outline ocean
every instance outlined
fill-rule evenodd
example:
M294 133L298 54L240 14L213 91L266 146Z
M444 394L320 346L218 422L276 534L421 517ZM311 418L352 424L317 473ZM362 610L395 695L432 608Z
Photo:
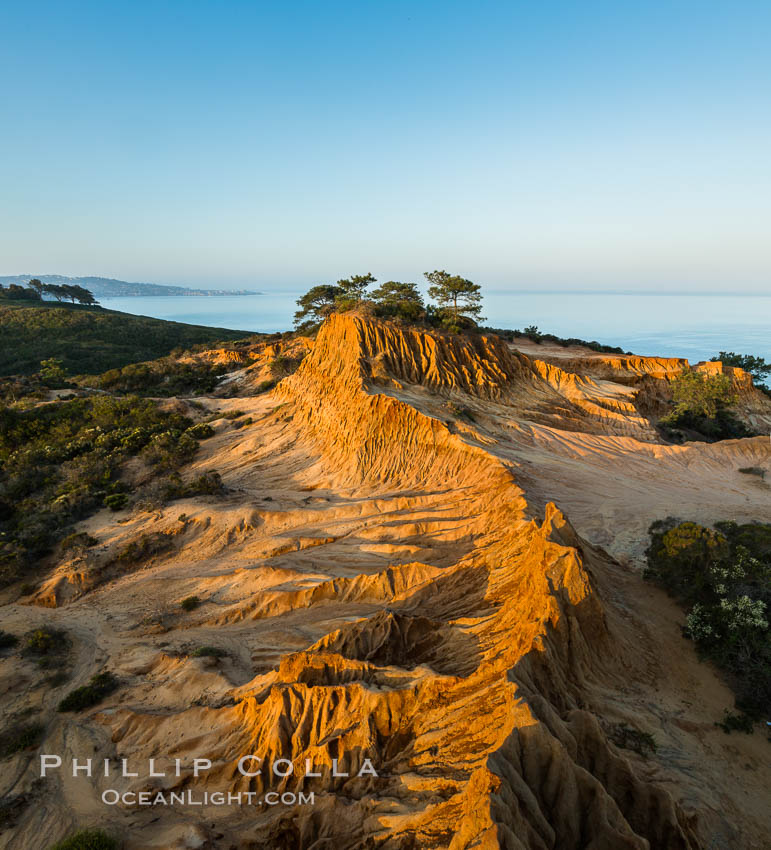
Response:
M771 362L771 296L703 295L643 295L619 293L546 293L490 291L484 294L483 306L487 326L520 329L535 324L542 332L597 341L647 356L682 356L694 362L710 358L723 350L760 356ZM296 300L302 292L267 292L256 296L174 296L101 298L100 302L105 308L176 321L249 331L272 332L291 329Z

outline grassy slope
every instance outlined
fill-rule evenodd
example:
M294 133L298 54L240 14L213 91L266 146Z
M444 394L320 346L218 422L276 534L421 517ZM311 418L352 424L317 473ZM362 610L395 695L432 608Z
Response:
M53 357L60 358L70 374L95 373L166 355L178 347L188 348L198 344L230 341L251 336L251 332L192 325L128 314L97 307L87 307L56 304L24 305L17 302L0 300L0 375L29 374L37 372L41 360Z

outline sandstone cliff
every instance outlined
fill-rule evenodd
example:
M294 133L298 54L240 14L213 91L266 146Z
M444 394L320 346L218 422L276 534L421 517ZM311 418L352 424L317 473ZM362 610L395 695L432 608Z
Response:
M107 553L146 532L170 535L174 546L130 572L54 595L33 616L67 627L77 646L76 680L105 663L122 679L119 694L80 718L58 718L47 744L77 754L86 746L104 758L183 758L182 777L58 780L1 847L43 847L76 820L112 824L123 830L129 850L154 847L303 848L517 848L528 849L761 847L769 821L762 807L765 768L745 742L725 742L711 726L712 701L729 698L709 670L704 672L674 626L675 611L613 556L639 552L647 517L665 516L750 455L767 461L760 444L665 447L637 405L634 379L668 380L685 362L626 357L553 362L515 350L496 337L460 338L342 314L327 320L299 367L270 393L233 400L255 419L251 427L235 430L224 420L196 465L220 470L231 491L225 500L183 500L154 515L138 512L119 523L103 515L86 524ZM255 791L317 791L317 805L162 811L99 807L97 794L106 787ZM250 753L298 766L292 776L243 776L234 768L237 757ZM660 749L644 756L618 746L617 728L632 728L655 735ZM199 754L213 761L204 786L190 772L191 759ZM677 679L685 669L698 707L684 709ZM223 661L192 657L192 648L207 644L228 652ZM178 600L195 592L204 603L190 615L175 613ZM655 604L673 620L660 627L645 622ZM728 496L718 487L699 509L709 513ZM735 746L753 771L734 780ZM746 512L763 512L771 503L764 490ZM79 575L73 564L60 566L54 582ZM324 776L302 777L306 758ZM368 759L380 775L355 776ZM18 760L19 783L29 782L29 768ZM332 776L333 764L344 765L347 776ZM741 476L730 490L745 497Z

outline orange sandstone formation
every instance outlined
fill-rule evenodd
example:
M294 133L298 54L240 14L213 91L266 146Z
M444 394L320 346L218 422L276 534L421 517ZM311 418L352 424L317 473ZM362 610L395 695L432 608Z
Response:
M88 564L61 565L53 574L35 615L70 628L79 650L75 676L85 681L99 662L119 675L123 689L82 718L59 718L46 746L146 764L149 758L183 759L181 776L58 779L45 790L44 804L25 815L7 848L45 846L71 821L100 821L121 828L128 848L503 848L529 850L761 847L771 824L762 803L768 768L746 742L724 741L709 719L722 686L676 632L673 607L612 555L633 561L645 542L645 522L689 504L707 514L730 495L718 486L704 502L701 483L764 451L756 440L729 441L735 445L663 446L636 398L645 381L665 381L683 369L686 361L622 357L534 357L492 336L468 338L414 330L351 315L328 318L298 369L269 395L234 399L256 422L236 431L224 419L196 464L220 470L231 491L224 500L183 500L155 515L137 513L120 526L105 514L86 524L108 553L141 533L169 534L175 545L137 570L96 580ZM315 792L316 805L147 809L99 805L99 794L106 789ZM653 733L661 746L646 758L612 742L619 724ZM238 758L257 754L267 769L250 777L237 770ZM229 653L224 661L192 657L192 648L218 645ZM176 601L195 592L204 603L191 615L176 614ZM682 675L691 677L697 708L679 702ZM203 785L190 771L193 757L211 760ZM770 411L747 385L744 392L761 420ZM654 606L671 618L661 626L645 623ZM745 514L768 510L765 490ZM733 778L737 745L748 772ZM269 771L276 763L295 766L288 776ZM756 483L735 480L731 494ZM618 518L598 523L597 516L611 510Z

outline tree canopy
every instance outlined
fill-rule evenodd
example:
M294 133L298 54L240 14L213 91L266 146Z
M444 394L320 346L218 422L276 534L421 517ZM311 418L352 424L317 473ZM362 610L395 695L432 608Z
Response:
M481 313L481 287L469 280L456 275L452 275L442 269L423 274L431 285L428 290L429 296L438 302L444 324L453 330L458 330L465 325L474 324L483 320Z
M769 374L771 374L771 364L767 363L763 358L750 355L739 354L732 352L721 351L717 356L711 358L711 361L715 362L719 361L726 365L742 369L750 374L756 383L764 383Z
M669 436L676 437L678 433L671 429L683 428L694 433L689 438L715 440L750 436L754 433L745 424L735 417L731 409L738 401L729 376L722 374L707 375L693 370L686 370L672 382L672 411L659 421Z
M300 309L295 313L294 322L298 330L310 330L321 322L327 316L334 311L336 298L344 293L342 288L335 285L322 284L313 287L296 301Z
M0 295L10 300L38 301L42 300L43 295L51 295L58 301L68 300L73 303L77 302L86 305L93 305L97 303L96 299L91 291L79 285L69 284L60 285L43 283L38 279L31 279L25 287L17 284L10 284L7 288L0 284Z
M690 414L712 418L721 410L731 406L736 402L736 398L732 391L730 377L721 374L709 375L694 371L686 371L674 381L672 387L675 406L674 411L676 415Z
M322 284L314 286L296 302L300 308L295 314L294 323L298 331L312 331L330 314L337 311L343 311L354 308L364 301L368 285L377 281L371 273L360 275L354 275L345 279L338 280L336 284Z
M413 321L420 320L425 314L425 307L422 296L414 282L386 281L371 293L372 299L376 306L378 313L385 316L398 317Z
M53 295L57 301L69 300L73 303L77 302L83 304L91 305L97 303L92 293L87 289L78 285L74 285L66 284L62 285L50 284L41 284L42 293Z
M17 284L10 284L7 288L0 283L0 295L6 299L11 300L15 300L28 301L32 302L41 300L41 296L39 292L28 286L24 287Z
M390 280L369 291L369 287L377 282L375 277L369 273L338 280L335 284L320 284L313 287L296 301L299 307L294 319L296 329L301 332L312 332L331 313L342 312L364 306L371 314L413 322L422 322L434 326L441 325L454 332L473 327L484 319L481 315L481 287L471 281L444 271L437 270L424 274L430 283L429 294L438 304L427 306L416 283Z
M376 278L369 273L362 275L354 275L346 279L337 280L337 286L342 290L341 294L342 298L355 301L359 301L363 299L366 293L367 287L371 284L376 282Z

